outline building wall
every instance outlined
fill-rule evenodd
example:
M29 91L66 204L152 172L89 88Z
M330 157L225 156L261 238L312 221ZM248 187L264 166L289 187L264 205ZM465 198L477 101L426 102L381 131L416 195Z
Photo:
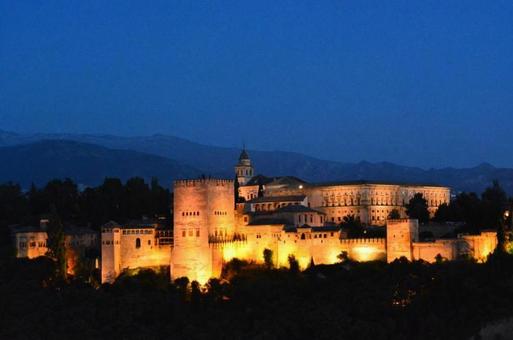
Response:
M195 280L204 284L211 276L213 272L213 252L209 242L219 240L228 239L234 235L235 221L234 185L233 180L204 179L174 181L174 245L171 260L171 277L175 279L186 275L191 280Z
M38 232L30 232L16 233L15 236L16 258L27 258L31 259L36 258L40 256L45 256L48 250L47 245L47 233L43 231Z
M103 228L102 233L102 243L101 247L102 257L102 282L108 282L112 283L125 269L129 269L149 267L154 267L169 266L170 262L171 249L171 245L159 245L157 241L156 228L124 228L116 227L114 228Z
M248 185L246 186L240 186L238 190L239 190L239 197L242 197L247 201L258 197L258 193L259 187L258 185Z
M406 217L404 206L416 193L422 193L428 204L428 209L432 217L441 203L449 203L450 199L450 189L445 187L429 186L411 186L380 184L363 184L351 185L339 184L341 185L321 186L309 186L306 191L312 208L320 210L327 214L327 221L340 222L344 216L353 215L360 218L363 223L375 225L385 225L388 215L392 210L397 209L401 213L402 217Z
M120 265L122 269L145 267L169 266L170 261L171 245L158 245L156 239L156 230L153 228L129 228L121 230L120 243L119 247Z

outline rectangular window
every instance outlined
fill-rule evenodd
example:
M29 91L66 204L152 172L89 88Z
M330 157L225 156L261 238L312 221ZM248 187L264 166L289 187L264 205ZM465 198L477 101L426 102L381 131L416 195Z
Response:
M182 230L182 237L186 237L186 231L184 230Z
M196 229L196 237L200 237L200 230L198 229Z

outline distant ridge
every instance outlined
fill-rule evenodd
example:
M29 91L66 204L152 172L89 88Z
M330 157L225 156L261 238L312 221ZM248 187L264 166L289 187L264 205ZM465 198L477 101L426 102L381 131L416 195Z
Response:
M101 146L73 141L55 140L45 140L37 142L0 148L0 182L12 181L20 184L27 189L31 184L42 185L55 178L71 178L79 184L86 186L96 185L102 182L105 177L115 177L125 180L131 177L138 176L142 177L149 181L153 177L157 177L163 185L169 185L173 179L193 177L199 176L202 172L196 169L162 157L128 150L113 150Z
M293 152L247 150L258 173L271 176L289 175L298 177L310 182L352 181L373 181L423 183L430 183L450 186L456 191L468 191L481 192L496 178L509 194L513 194L513 169L495 167L487 163L483 163L475 167L462 169L454 168L431 169L425 170L421 168L397 165L389 162L372 163L364 161L357 163L346 163L323 160ZM233 166L238 158L240 150L236 148L209 146L172 136L160 135L133 137L124 137L108 135L73 134L22 134L0 131L0 146L11 147L31 144L50 139L54 142L73 141L91 146L96 145L104 148L103 162L107 162L110 157L107 150L114 149L117 155L111 155L117 160L112 171L125 176L130 173L148 177L158 170L133 161L129 154L141 160L142 155L157 157L151 159L152 162L168 168L173 165L173 171L159 173L159 179L164 183L170 182L172 178L176 178L175 173L181 173L185 175L203 173L229 178L233 178ZM87 182L99 182L98 176L108 171L99 164L94 167L86 167L88 174L79 169ZM4 170L0 170L0 181L19 178L14 170L13 176L8 174ZM45 176L59 177L64 172L45 168ZM39 178L39 174L27 170L20 180L26 181L30 177ZM0 150L0 161L4 164L9 161ZM129 152L123 155L128 158L123 162L118 161L122 151ZM22 148L8 156L15 157ZM66 144L70 149L74 144ZM35 172L36 166L30 170ZM104 169L100 171L94 168Z

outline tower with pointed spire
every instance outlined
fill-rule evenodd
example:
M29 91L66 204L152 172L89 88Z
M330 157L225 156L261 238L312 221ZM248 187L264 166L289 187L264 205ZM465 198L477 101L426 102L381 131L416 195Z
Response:
M251 166L251 161L247 152L245 146L244 146L239 157L238 163L235 167L235 171L237 179L239 185L246 185L254 175L254 169L252 165Z

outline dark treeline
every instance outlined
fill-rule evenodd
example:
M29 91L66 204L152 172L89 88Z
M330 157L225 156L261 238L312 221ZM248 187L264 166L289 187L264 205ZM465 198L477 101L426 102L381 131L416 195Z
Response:
M163 188L155 178L148 184L141 178L136 177L129 179L125 184L116 178L106 178L102 185L80 191L75 183L70 179L50 181L45 187L38 188L33 185L28 192L23 192L19 184L9 183L0 185L0 227L2 234L2 241L6 240L8 225L17 224L38 225L40 218L52 212L56 212L64 223L69 223L79 225L87 225L96 230L105 222L112 220L123 223L131 219L139 219L143 216L149 217L162 216L169 217L171 208L171 195L169 189Z
M58 338L173 339L468 339L489 322L513 316L511 305L513 298L513 260L509 254L494 254L485 265L465 260L432 264L399 260L389 265L383 262L354 263L349 261L329 266L312 266L303 272L253 265L234 260L225 267L226 280L212 279L207 285L207 291L183 277L170 284L168 273L158 273L148 270L123 275L113 284L95 288L77 280L60 286L51 281L54 263L47 259L8 261L1 257L0 286L3 325L0 329L0 338Z
M486 229L498 229L503 224L510 225L511 221L511 212L513 205L513 200L509 198L496 180L492 185L485 190L480 196L474 193L460 193L448 204L442 204L439 208L435 215L434 220L438 222L460 222L464 223L463 230L469 232L477 232ZM506 211L509 211L509 215L505 216Z

